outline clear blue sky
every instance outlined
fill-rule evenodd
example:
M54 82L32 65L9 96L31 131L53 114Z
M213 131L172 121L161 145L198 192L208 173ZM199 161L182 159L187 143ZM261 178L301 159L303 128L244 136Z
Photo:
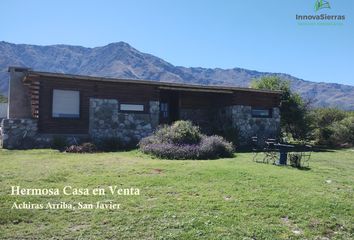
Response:
M346 19L343 26L299 26L295 19L295 14L315 14L314 7L315 0L256 0L252 1L238 0L139 0L113 1L105 0L36 0L0 0L0 40L15 43L38 44L38 45L65 44L80 45L88 47L102 46L112 42L124 41L141 51L153 54L175 65L190 66L230 68L238 67L261 71L288 73L306 80L343 83L354 85L354 0L329 0L332 9L323 9L317 13L346 15Z

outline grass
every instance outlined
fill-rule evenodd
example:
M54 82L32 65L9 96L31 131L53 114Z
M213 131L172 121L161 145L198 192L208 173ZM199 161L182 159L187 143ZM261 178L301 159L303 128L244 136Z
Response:
M178 161L153 159L136 151L116 153L82 154L68 154L50 150L6 151L0 149L0 239L190 239L354 239L354 208L353 204L354 168L354 151L350 150L319 153L314 153L311 161L310 170L300 170L289 167L280 167L252 162L252 153L239 153L234 158L208 161ZM25 188L62 188L67 185L82 188L106 187L110 185L140 188L140 196L62 196L10 196L11 185L19 185ZM14 201L40 203L65 201L70 203L105 201L110 200L121 204L120 210L10 210Z

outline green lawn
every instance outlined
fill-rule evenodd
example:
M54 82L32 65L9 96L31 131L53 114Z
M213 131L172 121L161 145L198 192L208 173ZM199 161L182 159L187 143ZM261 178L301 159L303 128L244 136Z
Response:
M289 167L281 167L252 162L252 154L240 153L231 159L200 161L178 161L153 159L136 151L119 153L77 154L68 154L50 150L8 151L0 149L0 239L102 239L336 239L354 239L354 150L314 153L310 165L310 170L300 170ZM110 185L140 188L140 196L118 196L108 194L104 196L10 196L12 185L19 185L24 188L62 188L68 185L80 188L105 188ZM62 201L75 204L79 202L91 203L110 200L121 205L119 210L86 210L80 209L68 210L10 210L14 202L46 203L51 202L57 203Z

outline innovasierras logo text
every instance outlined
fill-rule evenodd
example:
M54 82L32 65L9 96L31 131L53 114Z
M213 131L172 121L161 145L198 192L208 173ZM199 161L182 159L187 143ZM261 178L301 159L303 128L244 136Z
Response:
M322 14L318 15L296 15L296 20L345 20L345 15L333 15Z
M345 15L336 15L322 14L318 14L300 15L296 14L296 20L300 20L315 21L315 22L320 21L322 22L335 23L339 21L341 22L345 20ZM329 2L328 1L320 0L316 0L314 8L315 12L317 12L323 9L331 9L331 6Z

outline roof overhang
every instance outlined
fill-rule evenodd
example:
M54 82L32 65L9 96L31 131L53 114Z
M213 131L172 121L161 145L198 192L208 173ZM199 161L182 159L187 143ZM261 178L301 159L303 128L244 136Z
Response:
M168 82L164 82L151 80L131 79L117 78L102 77L79 75L69 74L46 72L28 70L24 79L24 83L28 83L35 79L42 78L49 79L53 79L58 78L71 80L69 79L89 81L107 82L128 83L133 84L152 85L156 86L160 89L168 90L185 91L204 92L227 93L227 94L232 93L236 91L255 92L272 94L281 95L281 91L268 90L264 90L251 88L238 87L228 86L218 86L210 85L206 86L204 85L188 84Z
M159 89L164 90L182 91L197 92L203 92L214 93L218 93L231 94L235 92L227 90L211 89L205 89L189 87L180 87L164 86L160 86Z

